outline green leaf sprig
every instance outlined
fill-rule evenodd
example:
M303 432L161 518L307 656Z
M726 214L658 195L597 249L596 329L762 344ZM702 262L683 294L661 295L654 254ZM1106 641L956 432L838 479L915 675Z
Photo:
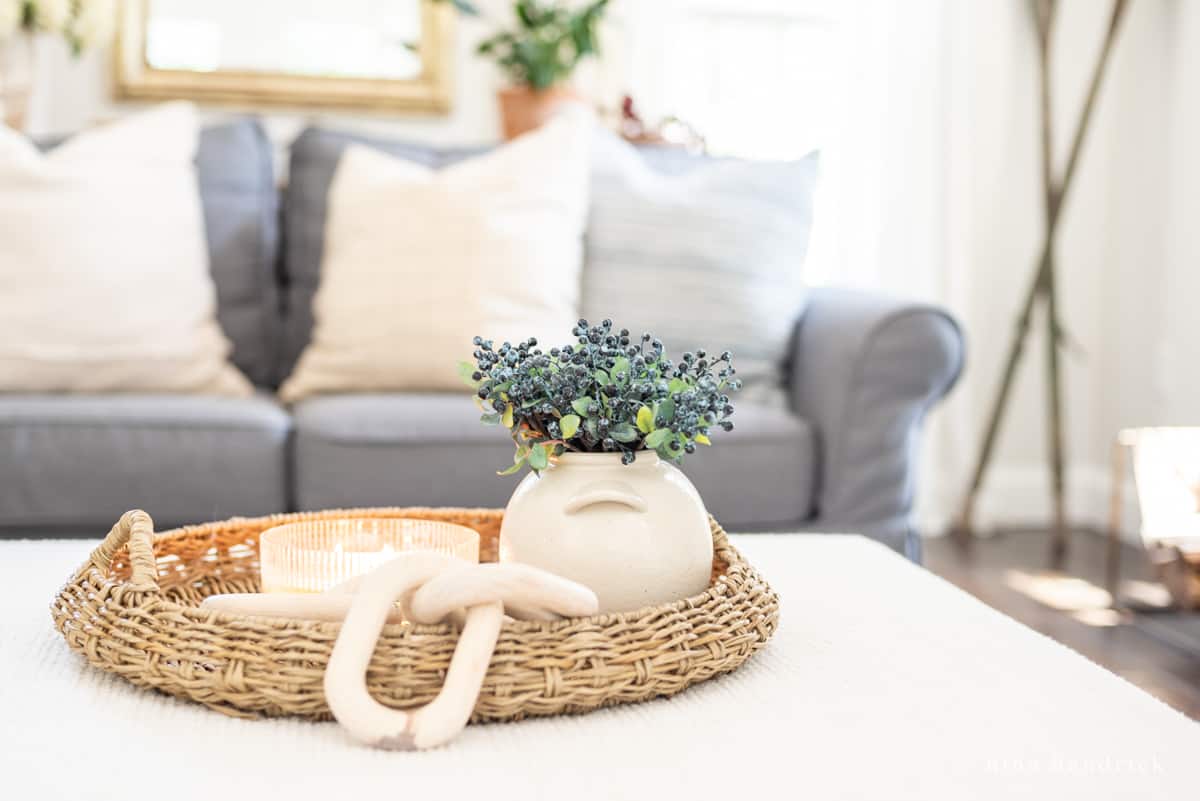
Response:
M514 345L506 341L497 348L491 340L475 337L474 363L462 362L459 366L460 377L475 391L483 422L508 428L516 444L514 463L500 474L512 474L527 465L537 472L547 467L552 458L566 452L620 452L624 465L633 463L639 450L653 450L663 459L678 463L698 445L711 445L710 433L716 429L731 431L733 409L728 393L741 387L728 350L713 358L703 350L682 353L678 364L667 358L661 341L645 333L635 343L627 329L615 329L610 319L592 327L582 318L572 331L575 342L543 352L534 338Z
M516 0L513 5L514 26L501 30L479 43L476 48L478 54L492 58L515 84L527 86L536 91L545 90L569 78L580 61L599 52L597 28L610 0L593 0L581 7L569 7L562 3L543 0ZM479 8L469 0L434 0L438 2L448 2L461 13L477 17L483 16Z

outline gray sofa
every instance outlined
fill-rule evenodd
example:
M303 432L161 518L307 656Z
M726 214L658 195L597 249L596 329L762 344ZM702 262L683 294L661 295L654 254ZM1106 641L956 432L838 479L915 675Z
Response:
M233 360L262 390L254 399L173 396L0 395L0 537L100 535L129 507L148 509L160 526L297 509L378 505L504 505L516 479L496 477L495 469L511 462L511 444L499 430L482 426L468 394L345 395L316 397L285 409L271 394L307 342L323 234L324 192L347 137L315 130L304 133L293 146L289 187L280 195L273 176L271 148L255 120L241 119L204 130L197 162L221 324L234 344ZM733 530L814 530L863 532L919 560L919 542L910 526L918 435L926 411L950 389L963 365L963 340L954 319L936 308L859 292L816 289L797 325L788 371L790 409L737 403L736 430L684 466L715 516ZM374 143L432 166L464 155L397 143Z

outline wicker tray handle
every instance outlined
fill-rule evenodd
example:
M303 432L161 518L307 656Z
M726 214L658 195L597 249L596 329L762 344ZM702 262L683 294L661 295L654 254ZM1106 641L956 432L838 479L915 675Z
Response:
M157 567L153 544L154 525L150 515L141 509L126 511L113 527L102 542L91 554L90 563L107 576L110 569L113 557L120 548L128 543L131 572L128 588L136 592L158 591Z

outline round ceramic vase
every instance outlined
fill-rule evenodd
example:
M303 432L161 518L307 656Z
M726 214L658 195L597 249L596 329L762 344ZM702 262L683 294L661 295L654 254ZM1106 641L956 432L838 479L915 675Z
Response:
M619 453L565 453L539 475L531 472L518 486L506 508L500 533L500 560L527 563L584 584L597 594L602 612L620 612L673 601L702 592L709 584L713 555L712 537L704 504L694 486L682 472L650 451L641 451L632 465L622 465Z

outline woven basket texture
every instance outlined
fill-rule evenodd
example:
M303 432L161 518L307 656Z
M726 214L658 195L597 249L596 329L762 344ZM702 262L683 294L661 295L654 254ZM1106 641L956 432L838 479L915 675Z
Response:
M327 511L244 518L184 527L155 535L150 517L141 511L127 512L52 602L53 621L71 648L83 654L92 665L117 674L136 684L186 698L233 716L291 715L328 720L322 677L340 624L234 615L198 609L201 599L212 594L259 590L258 536L276 524L319 519L416 517L459 523L479 531L481 560L495 561L502 510L442 508L386 508ZM505 621L474 711L473 721L513 720L528 716L586 712L604 706L672 695L699 681L733 670L764 645L778 626L779 602L774 591L729 543L723 529L710 518L715 551L712 582L704 593L671 603L630 612L548 622ZM368 691L383 704L401 709L428 703L439 692L457 640L457 632L449 626L386 625L367 671Z

